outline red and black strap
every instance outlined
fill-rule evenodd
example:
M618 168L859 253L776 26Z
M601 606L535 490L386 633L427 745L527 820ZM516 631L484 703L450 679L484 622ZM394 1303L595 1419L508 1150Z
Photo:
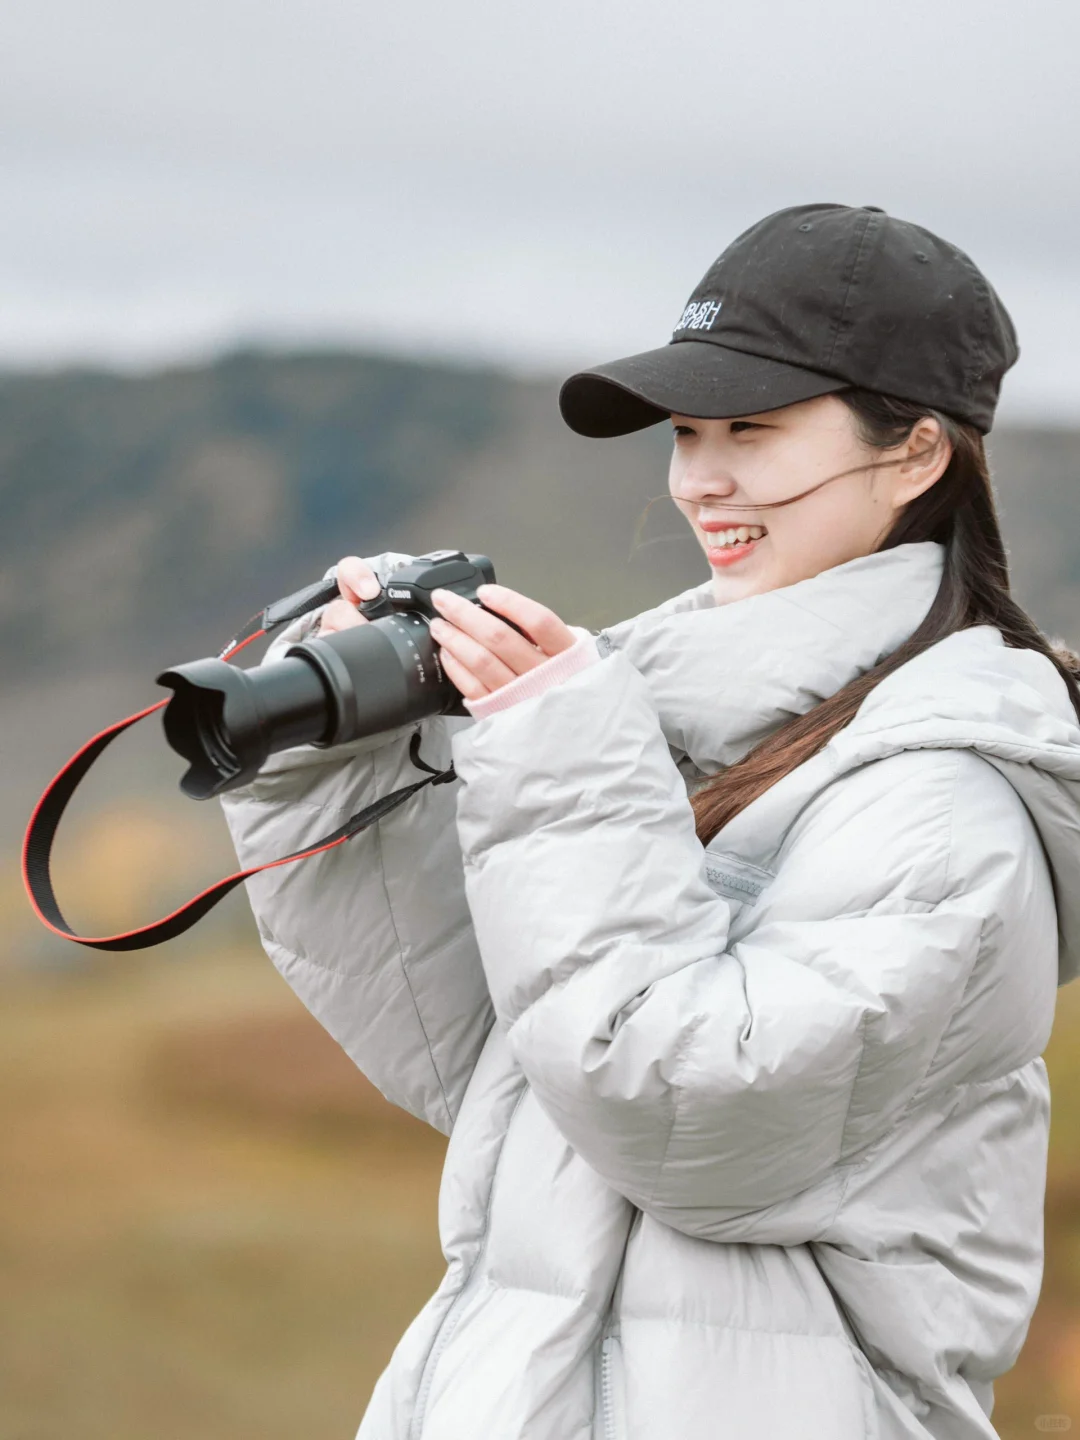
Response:
M32 906L40 921L53 933L94 949L125 952L154 946L184 933L243 881L256 874L333 849L379 821L427 785L447 783L457 778L452 766L440 772L421 760L419 731L412 737L409 755L415 767L428 773L424 778L379 799L351 817L336 830L296 852L235 873L210 886L162 919L137 929L103 937L88 937L77 934L64 918L55 895L51 874L51 852L59 823L79 783L106 748L133 725L162 709L169 701L162 700L100 731L69 760L43 793L30 820L23 844L23 879ZM328 579L275 603L248 622L219 654L218 659L232 660L244 647L337 596L337 582Z

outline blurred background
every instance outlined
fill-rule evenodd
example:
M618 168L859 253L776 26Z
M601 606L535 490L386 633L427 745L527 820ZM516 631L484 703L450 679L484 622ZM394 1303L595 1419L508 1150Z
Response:
M434 1212L443 1141L386 1105L302 1010L262 956L242 892L187 938L141 956L107 957L53 940L30 918L17 877L17 840L45 779L98 725L156 697L156 670L213 651L262 604L318 576L343 553L455 545L492 554L502 579L595 627L703 579L701 559L665 504L665 435L590 443L563 430L554 402L559 377L575 366L663 343L698 276L737 231L776 207L818 200L880 205L956 240L988 272L1016 319L1024 353L1007 386L991 449L1018 594L1047 630L1080 645L1080 264L1077 260L1080 11L1061 0L1012 5L698 0L381 6L338 0L6 0L0 67L0 656L0 1440L318 1440L351 1436L395 1339L441 1275ZM230 864L221 815L177 795L178 766L154 721L116 746L81 793L59 842L58 889L74 924L98 931L146 921ZM1063 993L1049 1057L1055 1096L1044 1294L1020 1365L998 1385L997 1426L1006 1438L1080 1425L1080 985Z

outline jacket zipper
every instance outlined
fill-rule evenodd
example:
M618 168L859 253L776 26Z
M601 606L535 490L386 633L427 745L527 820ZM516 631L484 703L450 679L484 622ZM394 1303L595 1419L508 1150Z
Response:
M618 1363L621 1357L619 1332L613 1330L604 1334L601 1346L600 1369L600 1393L602 1424L602 1440L622 1440L624 1428L621 1422L621 1367Z
M409 1430L410 1440L420 1440L424 1423L429 1395L438 1363L461 1318L464 1307L476 1289L480 1278L480 1255L478 1255L461 1288L450 1305L440 1325L436 1340L426 1359L417 1396L412 1423Z
M486 1206L483 1231L478 1251L458 1293L448 1308L424 1364L418 1389L412 1422L409 1428L409 1440L421 1440L429 1397L438 1363L461 1318L464 1308L482 1281L482 1264L487 1244L494 1187L497 1182L503 1147L517 1113L528 1092L528 1085L523 1083L509 1116L495 1163L491 1189Z

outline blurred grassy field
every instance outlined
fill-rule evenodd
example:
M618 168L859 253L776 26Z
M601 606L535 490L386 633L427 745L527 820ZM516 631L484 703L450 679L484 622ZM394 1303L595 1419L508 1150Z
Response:
M349 1440L397 1338L443 1274L436 1230L436 1197L445 1141L386 1103L302 1007L259 950L243 895L228 903L225 920L144 956L102 956L51 938L35 925L10 864L0 880L0 1287L0 1440ZM85 934L144 920L225 867L231 855L219 813L164 797L160 804L102 807L71 827L57 858L58 892Z
M112 966L110 975L9 978L0 991L0 1124L4 1154L0 1175L0 1435L5 1440L289 1440L352 1435L371 1387L401 1331L442 1273L435 1229L435 1196L444 1143L432 1131L391 1111L307 1016L253 950L228 950L177 965L155 960Z
M249 938L242 898L233 905L234 930L212 929L207 940L140 957L97 958L70 969L16 961L35 942L10 875L0 887L0 917L8 922L9 962L0 977L0 1440L349 1440L397 1337L442 1275L434 1212L444 1141L387 1105L303 1010ZM1080 1430L1080 989L1064 990L1050 1054L1055 1103L1045 1291L1020 1366L999 1384L996 1423L1006 1440L1046 1433L1048 1417L1066 1417ZM84 858L63 877L84 911L117 921L149 913L142 870L177 862L171 846L194 843L134 813L102 815L76 848Z

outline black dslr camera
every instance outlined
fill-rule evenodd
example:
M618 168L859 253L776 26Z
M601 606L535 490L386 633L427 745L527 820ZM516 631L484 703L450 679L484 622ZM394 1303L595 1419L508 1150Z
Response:
M442 587L478 604L477 587L496 578L489 558L445 549L425 555L394 572L378 598L359 607L372 623L293 645L280 662L245 671L219 659L203 659L162 672L157 682L175 691L163 715L166 739L190 766L180 783L185 794L203 800L250 781L271 754L305 742L326 748L402 726L433 714L464 714L460 693L444 675L428 625L436 615L430 593Z

